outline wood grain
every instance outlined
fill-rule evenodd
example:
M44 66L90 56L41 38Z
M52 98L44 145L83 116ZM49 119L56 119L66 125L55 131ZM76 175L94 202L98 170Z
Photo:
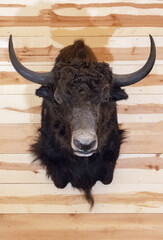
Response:
M38 18L38 16L34 16L28 17L29 16L13 17L9 16L5 17L0 17L0 24L4 27L27 26L27 27L32 26L36 26L34 27L40 26L45 27L43 26L54 27L86 27L84 26L90 27L95 26L104 27L134 27L138 26L147 27L162 27L163 25L163 16L153 15L149 16L147 15L141 16L125 14L111 14L107 16L97 17L88 17L84 16L80 17L70 16L60 16L55 13L50 9L45 9L40 11L40 14Z
M113 185L118 184L128 184L130 178L130 184L163 184L163 169L162 171L163 160L157 161L150 161L149 163L147 159L145 165L138 163L136 167L133 162L132 164L132 159L130 159L130 168L127 168L129 164L127 164L122 168L117 167L114 174L114 178L111 184ZM43 171L42 167L38 164L33 164L27 163L29 164L21 163L6 163L0 162L0 184L48 184L53 184L52 180L48 178L47 179L45 168ZM140 166L144 169L138 169L139 165ZM118 162L122 162L120 158ZM141 158L142 162L145 159ZM40 189L41 189L41 185L40 185Z
M74 239L79 240L85 239L106 240L110 239L114 240L118 240L120 239L124 240L128 239L137 240L137 239L142 240L161 240L163 235L162 227L163 215L159 214L92 214L94 215L88 214L31 214L33 215L27 214L11 215L0 215L0 219L1 227L0 234L3 240L8 240L9 238L14 240L18 240L22 239L27 240L31 239L34 240L38 239L43 240L48 236L48 240L58 239L63 240L66 236L66 240L70 240Z
M82 193L72 188L69 183L66 188L62 189L58 189L52 184L0 184L0 213L69 213L89 213L90 211L88 203L85 200ZM163 197L162 184L119 184L111 184L106 186L99 182L97 182L93 189L93 193L95 200L95 205L91 212L94 213L140 213L163 213Z
M157 8L161 9L163 8L163 4L161 3L149 3L147 4L130 2L126 2L122 1L124 2L119 2L101 3L89 3L83 4L65 3L61 3L63 4L58 3L53 5L52 8L54 10L58 9L71 8L75 8L79 10L83 8L100 8L98 9L105 7L110 7L108 8L115 7L128 7L144 9L153 9Z
M22 4L0 4L0 7L5 8L12 8L12 7L14 8L17 7L15 8L20 7L26 7L26 5Z
M29 151L29 146L34 138L35 140L36 136L37 128L40 126L37 124L1 124L0 127L0 133L1 131L0 140L0 153L15 153L19 154L20 153L24 153Z
M1 28L0 36L3 37L8 37L10 33L14 36L23 37L21 36L29 37L29 31L30 33L30 37L31 37L35 38L36 36L45 37L49 36L49 33L55 40L55 37L74 37L78 38L82 36L83 37L99 37L103 36L105 37L109 36L122 37L126 36L127 37L133 36L138 37L145 37L149 35L149 33L154 36L162 36L163 34L163 28L161 27L143 27L139 26L135 27L118 27L114 26L110 27L97 27L99 26L89 27L85 26L84 28L82 27L61 27L57 28L57 27L58 26L49 28L50 27L43 27L37 26L37 28L34 26L25 27L21 26L22 27L18 26L13 27L5 27Z

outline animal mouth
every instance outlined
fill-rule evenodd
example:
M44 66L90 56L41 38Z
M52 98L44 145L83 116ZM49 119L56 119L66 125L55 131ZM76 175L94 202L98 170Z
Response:
M94 154L96 152L94 151L86 151L88 152L80 151L74 151L74 154L81 157L88 157Z

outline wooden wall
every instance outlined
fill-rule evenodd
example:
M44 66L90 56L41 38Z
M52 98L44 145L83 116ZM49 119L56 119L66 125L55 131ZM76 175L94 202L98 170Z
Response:
M33 240L38 239L42 240L61 239L98 239L102 240L109 239L140 239L156 240L163 239L162 222L163 218L163 192L163 2L158 0L105 0L97 1L83 0L55 0L0 0L0 215L0 239L24 239ZM121 150L121 154L115 172L114 179L111 185L105 186L98 182L93 189L95 200L95 206L90 214L88 205L78 191L73 189L69 185L63 190L55 188L51 180L47 179L45 172L38 164L30 164L33 159L28 150L36 135L36 130L40 124L40 108L41 100L34 95L37 85L27 81L17 74L12 67L8 57L8 36L13 33L13 39L18 57L25 66L37 71L49 71L52 67L56 56L61 48L73 43L74 39L84 38L86 43L92 47L99 60L109 62L115 73L127 73L139 69L148 57L150 44L148 34L152 34L155 40L157 48L157 61L150 75L139 83L126 88L130 98L126 101L121 101L118 107L119 121L128 131L128 138Z

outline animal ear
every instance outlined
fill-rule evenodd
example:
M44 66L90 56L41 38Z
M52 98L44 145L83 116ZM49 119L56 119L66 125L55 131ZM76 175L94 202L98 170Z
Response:
M113 101L126 100L128 97L127 93L124 91L126 90L124 90L119 87L115 88L113 88L110 92L110 101Z
M40 88L36 90L36 95L40 97L42 97L47 100L50 101L53 99L53 92L52 87L46 86L41 86Z

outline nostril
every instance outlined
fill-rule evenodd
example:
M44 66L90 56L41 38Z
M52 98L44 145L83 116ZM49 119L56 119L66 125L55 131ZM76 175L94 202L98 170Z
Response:
M80 141L79 141L75 139L73 140L75 147L77 147L79 150L81 148L81 144Z
M96 143L96 140L94 140L88 143L83 143L78 140L74 139L73 142L74 140L74 144L76 147L77 148L83 151L87 151L90 150L95 147Z
M89 143L91 144L88 145L90 149L94 148L94 147L96 144L96 140L93 141Z

